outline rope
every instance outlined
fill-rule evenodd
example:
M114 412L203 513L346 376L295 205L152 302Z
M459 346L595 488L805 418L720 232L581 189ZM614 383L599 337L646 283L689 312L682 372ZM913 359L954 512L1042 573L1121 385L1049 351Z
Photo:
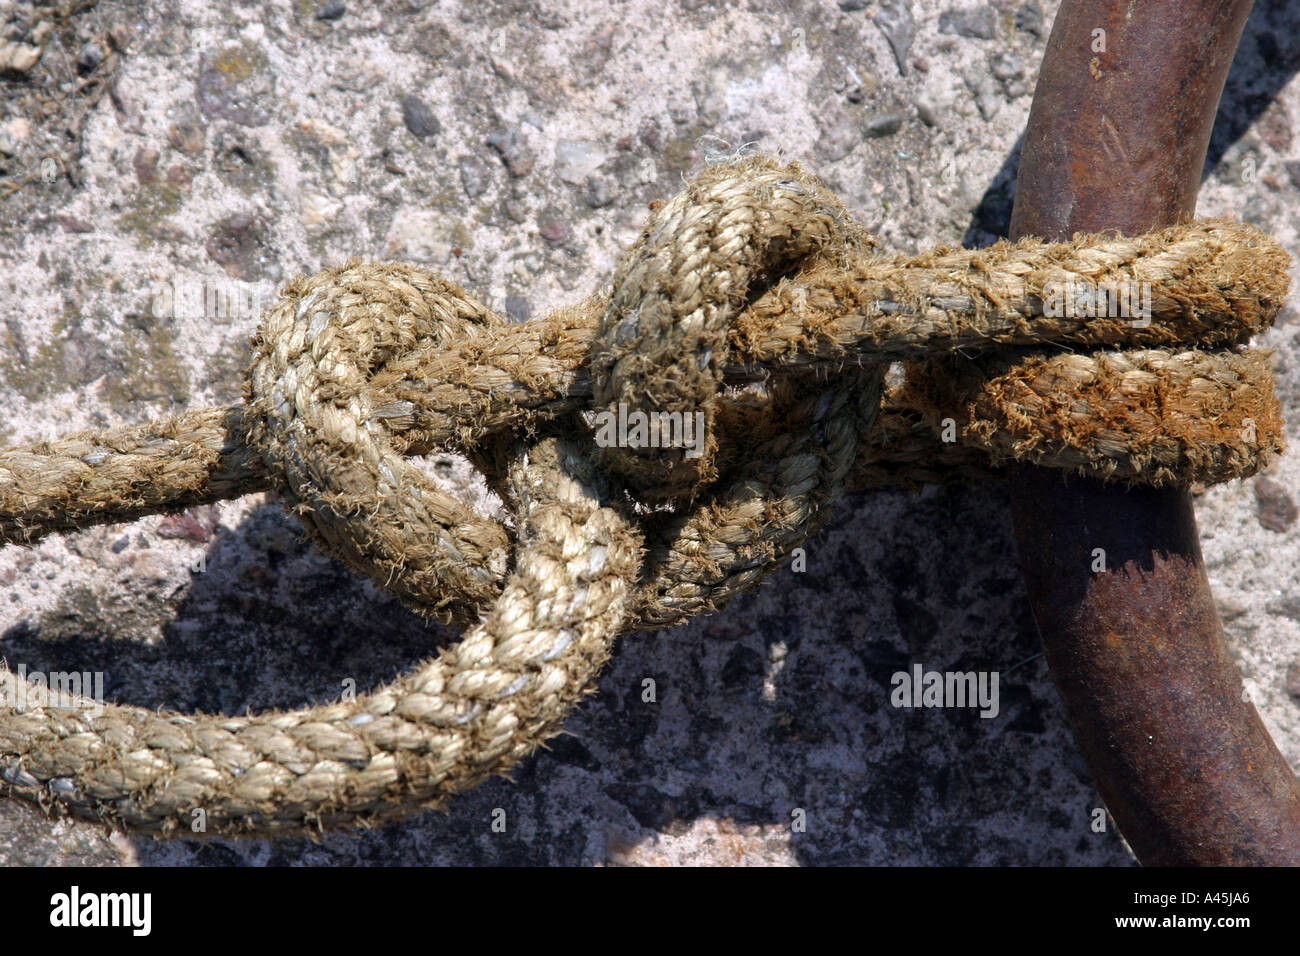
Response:
M1247 224L1205 219L1135 237L1081 235L1060 244L1027 239L976 251L943 247L917 256L883 254L835 196L797 164L753 157L710 167L657 210L608 289L537 321L513 326L458 287L411 265L352 262L290 283L256 335L243 403L0 451L0 542L31 544L43 536L268 490L279 494L320 547L393 592L414 612L466 629L461 641L393 683L355 701L241 718L67 706L0 669L0 779L8 792L60 812L158 834L188 833L193 812L203 810L209 834L298 831L374 822L432 806L510 766L549 738L594 680L620 632L669 626L719 607L763 578L819 527L840 493L872 484L992 477L1012 459L1130 483L1214 483L1252 474L1282 451L1282 424L1265 353L1243 345L1273 321L1287 293L1289 258L1272 239ZM514 511L511 527L468 510L407 460L441 447L465 452ZM1133 290L1141 319L1073 309L1075 288ZM658 423L675 441L605 440L631 421ZM885 385L893 361L906 375Z

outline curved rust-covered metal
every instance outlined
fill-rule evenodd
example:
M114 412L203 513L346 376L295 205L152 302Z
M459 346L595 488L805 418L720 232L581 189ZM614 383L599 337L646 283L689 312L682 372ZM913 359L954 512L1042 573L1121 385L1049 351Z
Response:
M1203 564L1190 495L1178 489L1125 489L1023 466L1012 477L1013 510L1023 572L1049 662L1079 744L1114 820L1140 860L1147 865L1300 865L1300 784L1261 722L1225 646L1221 624ZM1022 150L1010 235L1062 239L1077 231L1117 230L1131 235L1193 215L1204 159L1225 78L1252 4L1246 0L1185 0L1175 3L1110 0L1063 0L1045 53Z

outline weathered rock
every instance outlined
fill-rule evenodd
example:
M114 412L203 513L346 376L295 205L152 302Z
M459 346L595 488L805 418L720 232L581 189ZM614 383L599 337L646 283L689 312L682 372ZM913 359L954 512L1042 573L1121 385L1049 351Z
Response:
M157 167L160 155L157 149L141 147L136 153L132 163L137 181L143 185L156 181L158 177Z
M892 113L875 117L869 120L863 128L864 134L870 138L882 138L894 135L902 128L903 118L900 114Z
M531 309L526 299L516 296L508 296L505 301L506 314L512 322L526 322L531 316Z
M228 120L246 126L258 126L267 123L270 117L265 105L274 84L266 64L265 55L246 46L230 46L215 52L201 52L199 60L199 73L196 88L196 102L204 115Z
M1043 15L1042 10L1036 0L1029 0L1016 8L1013 17L1013 23L1016 29L1039 37L1043 36Z
M996 35L997 22L994 10L987 6L951 8L941 14L939 20L939 33L953 34L970 38L993 39Z
M25 73L35 66L43 52L41 48L18 42L0 42L0 73L11 71L17 73Z
M441 124L427 104L417 94L409 94L401 101L401 111L406 128L415 136L422 139L433 136L441 131Z
M196 156L204 151L206 137L204 124L196 117L187 117L169 126L167 133L167 140L169 145L178 150Z
M604 163L609 156L597 143L587 140L560 139L555 144L555 173L561 180L576 185L582 183Z
M208 255L234 277L245 280L252 280L262 277L268 236L265 223L251 213L237 213L215 223L209 231L209 237L205 247Z
M27 119L21 116L17 116L0 123L0 154L16 157L30 136L31 126Z
M315 15L316 19L326 21L334 21L342 18L346 11L346 4L341 0L326 0L317 11Z
M1254 479L1253 484L1256 500L1258 521L1261 527L1274 532L1285 532L1294 525L1300 512L1292 496L1282 484L1266 476L1260 476Z
M878 11L872 16L872 22L882 31L890 45L900 72L905 76L908 72L908 56L915 36L915 25L912 17L910 0L879 0Z
M471 199L475 199L484 193L490 185L492 172L489 166L474 156L464 156L457 162L462 186L467 196Z
M526 176L532 170L535 160L532 154L522 143L518 127L496 132L489 136L486 142L501 158L511 176L518 177Z
M572 226L568 216L556 209L547 209L540 214L538 220L538 233L549 245L560 246L572 241L574 234Z
M84 75L92 73L100 66L104 58L104 49L96 42L91 42L84 45L79 52L75 61L78 72Z

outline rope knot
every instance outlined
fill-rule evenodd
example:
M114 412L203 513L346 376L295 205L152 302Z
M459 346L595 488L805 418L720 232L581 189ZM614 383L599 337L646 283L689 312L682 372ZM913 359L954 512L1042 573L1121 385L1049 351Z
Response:
M505 322L456 286L411 266L351 263L292 283L266 315L256 339L247 384L247 442L260 450L274 487L316 540L339 559L391 590L421 614L464 620L450 606L478 608L495 599L508 565L509 540L503 529L458 501L412 464L392 440L393 432L411 421L416 408L394 388L393 368L419 350L440 349L468 329L492 330Z
M1011 459L1122 480L1212 482L1251 473L1281 450L1281 424L1265 353L1235 349L1272 319L1287 291L1286 256L1272 240L1245 224L1206 220L1136 237L1080 236L1068 243L1002 242L985 251L943 248L917 256L885 255L835 196L798 164L756 156L709 167L655 212L617 270L611 291L523 326L508 323L462 289L411 265L351 263L293 283L264 319L247 380L246 443L259 451L268 478L320 545L427 616L470 624L499 598L515 546L513 530L464 506L407 459L448 444L469 456L497 492L538 429L571 440L585 421L589 456L649 508L634 518L649 551L633 615L645 627L675 622L762 576L816 527L823 505L848 485L987 473ZM1130 289L1140 320L1098 305L1097 291ZM886 371L900 359L904 372L885 390ZM1189 343L1218 350L1155 348Z
M1243 345L1274 319L1287 293L1289 258L1272 239L1245 224L1208 219L1134 237L1078 236L1064 244L1025 240L981 250L939 249L917 255L884 255L829 190L797 165L754 157L710 168L661 206L619 268L611 291L529 323L509 324L463 290L412 265L351 263L292 283L266 315L254 344L244 404L0 452L0 540L30 543L44 534L275 489L316 542L422 614L467 628L461 640L370 695L289 713L243 717L166 715L111 705L95 716L44 705L18 713L19 678L0 668L0 780L19 795L87 817L141 829L182 833L194 808L204 808L212 832L295 830L376 821L432 805L507 768L551 735L594 680L620 633L677 624L754 586L815 531L845 488L991 474L1012 459L1128 482L1212 482L1252 474L1281 450L1281 420L1265 353ZM512 523L476 513L407 459L444 447L464 452L512 510ZM1093 291L1138 287L1142 321L1097 306L1097 294L1056 302L1052 290L1074 282Z
M606 426L616 423L619 442L601 441L600 460L627 479L651 504L692 498L718 477L716 429L733 319L754 299L781 278L816 263L835 269L875 244L838 199L794 162L785 166L760 155L741 162L711 166L676 196L656 209L642 236L621 261L588 360L596 405L602 409ZM628 436L625 424L631 420L644 431ZM662 441L664 429L689 441Z

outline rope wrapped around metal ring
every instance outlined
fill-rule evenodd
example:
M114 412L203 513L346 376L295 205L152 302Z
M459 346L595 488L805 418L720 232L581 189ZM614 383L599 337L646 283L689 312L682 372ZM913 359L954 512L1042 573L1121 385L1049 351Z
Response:
M431 806L509 767L550 737L593 682L620 632L678 624L754 585L815 531L840 492L868 484L992 476L1010 458L1128 482L1217 482L1252 474L1282 451L1281 418L1265 353L1242 346L1274 319L1287 293L1289 258L1273 240L1247 224L1202 220L1136 237L1078 236L1068 243L1006 242L981 251L941 248L916 256L885 255L833 194L797 164L756 156L710 167L656 211L607 290L537 321L513 326L456 286L411 265L350 263L292 283L262 320L242 404L0 452L0 541L27 545L48 534L269 490L278 493L321 547L396 594L414 612L468 629L460 641L398 680L352 702L246 717L154 713L122 705L82 711L0 670L0 778L8 791L51 808L143 832L188 834L192 812L203 809L209 833L290 832L372 822ZM513 529L469 510L406 459L438 447L465 452L514 510ZM906 375L886 387L889 365L900 360Z

